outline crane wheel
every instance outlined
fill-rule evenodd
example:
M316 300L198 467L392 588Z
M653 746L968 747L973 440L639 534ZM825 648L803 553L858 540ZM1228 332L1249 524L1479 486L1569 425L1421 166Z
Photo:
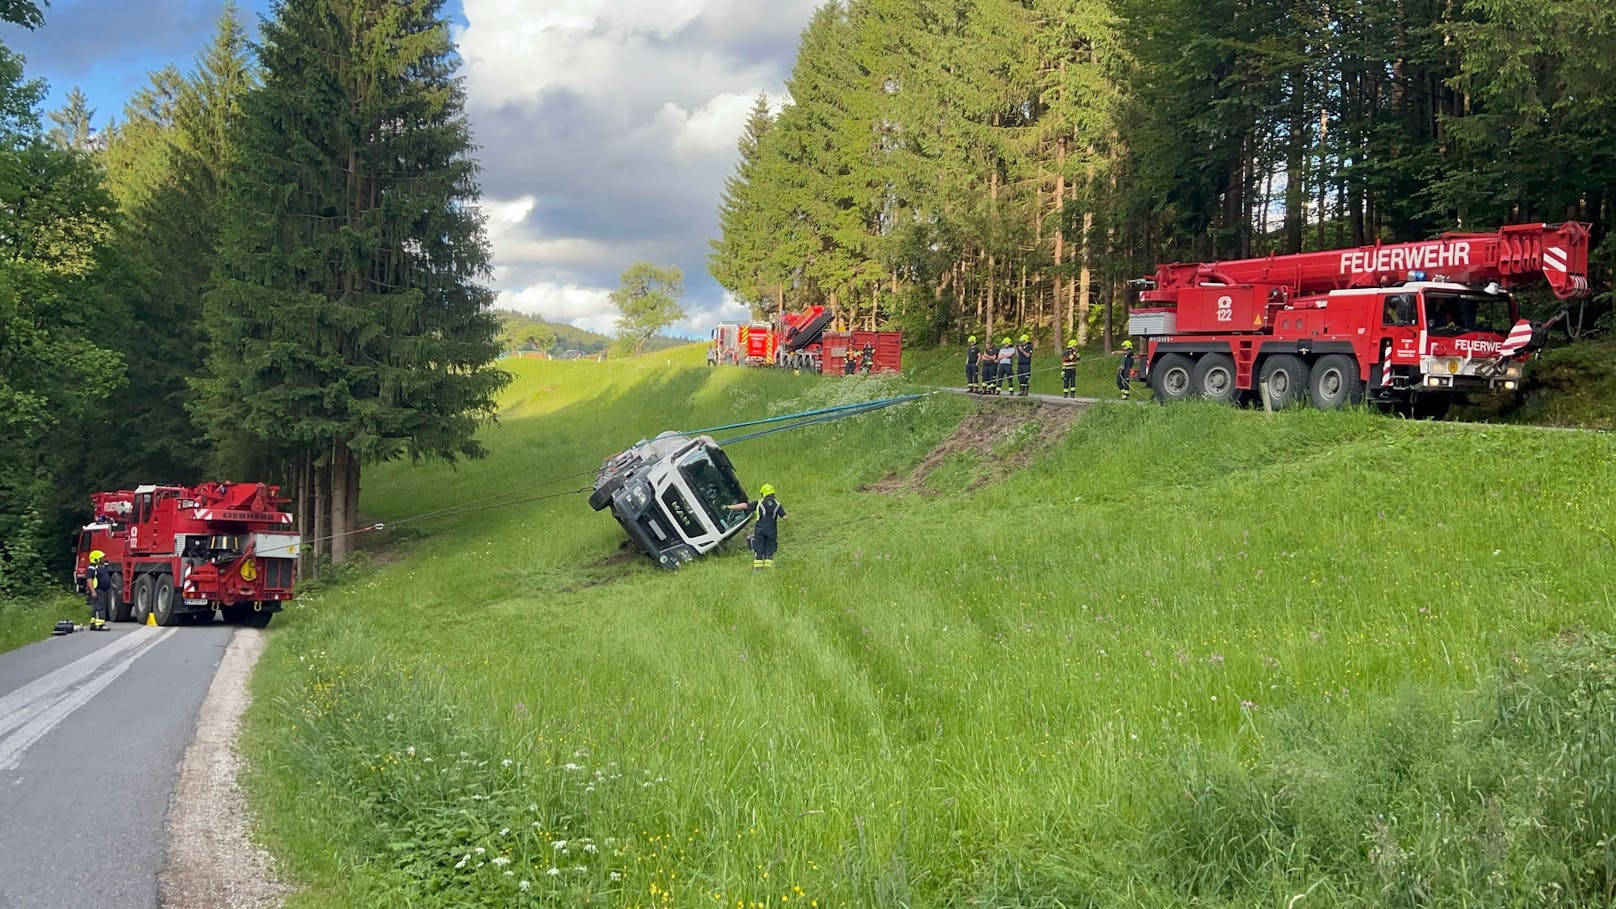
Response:
M1311 401L1318 409L1334 409L1363 402L1364 384L1359 374L1356 361L1352 357L1340 354L1331 354L1321 357L1312 367L1308 387Z
M1209 353L1204 355L1195 363L1191 377L1191 396L1225 404L1233 403L1238 393L1234 360L1230 355L1221 353Z
M131 608L129 603L124 600L122 594L123 578L121 573L113 575L108 598L108 622L122 622L129 621L131 617Z
M152 596L152 607L158 626L169 627L179 625L181 617L176 605L176 593L171 575L166 572L157 576Z
M145 624L147 617L151 614L153 602L153 576L149 574L141 574L135 579L132 592L133 600L131 618L139 624Z
M1165 404L1184 400L1191 396L1194 361L1186 355L1175 353L1170 353L1161 357L1150 371L1150 383L1156 399Z
M1273 409L1279 410L1304 402L1308 394L1309 380L1309 371L1305 362L1295 355L1280 354L1264 357L1259 372L1259 382L1268 384L1269 402Z

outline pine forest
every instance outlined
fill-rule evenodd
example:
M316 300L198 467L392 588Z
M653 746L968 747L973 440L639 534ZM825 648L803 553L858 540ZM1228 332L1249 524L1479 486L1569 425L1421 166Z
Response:
M1616 19L1607 0L1122 0L850 0L823 5L803 33L784 105L758 98L722 201L722 233L710 254L714 277L760 315L811 304L829 304L850 324L886 324L936 341L974 330L1030 329L1046 339L1111 340L1121 331L1130 279L1151 273L1158 262L1214 260L1422 239L1453 230L1489 230L1508 223L1578 220L1593 224L1591 275L1602 292L1616 249L1607 240L1616 190ZM1568 324L1574 333L1593 327L1607 299L1580 307Z

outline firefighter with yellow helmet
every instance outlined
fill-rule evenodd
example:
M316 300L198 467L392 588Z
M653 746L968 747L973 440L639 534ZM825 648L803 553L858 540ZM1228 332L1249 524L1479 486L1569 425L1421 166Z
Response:
M1117 371L1116 384L1121 393L1121 398L1125 400L1129 399L1131 391L1131 378L1135 363L1134 346L1132 340L1123 340L1121 347L1121 362Z
M749 540L754 556L753 569L774 568L774 559L778 546L778 521L788 516L787 512L775 498L775 487L769 483L763 483L759 491L760 499L732 504L728 508L733 511L756 512L757 520Z
M110 598L112 586L112 572L105 560L105 553L98 549L89 553L86 581L86 590L94 619L105 620L110 618Z
M1062 356L1061 366L1062 382L1062 398L1076 398L1076 374L1077 366L1081 359L1076 338L1067 340Z

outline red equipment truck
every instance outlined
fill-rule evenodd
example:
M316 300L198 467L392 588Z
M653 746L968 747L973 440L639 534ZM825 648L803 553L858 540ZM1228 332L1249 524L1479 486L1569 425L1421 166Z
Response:
M709 365L763 365L776 363L778 341L775 327L766 322L721 323L712 331L707 358Z
M896 331L831 332L826 330L833 322L834 314L827 306L815 305L797 313L785 313L778 322L721 323L712 332L707 358L709 364L769 365L833 374L843 374L847 344L851 342L858 353L869 343L873 354L871 372L899 372L901 366L902 334Z
M76 549L75 582L83 590L90 552L101 551L113 574L108 616L112 620L146 622L148 614L165 627L196 620L210 620L215 609L222 611L226 620L261 627L292 597L300 538L276 486L259 483L212 482L192 487L154 485L91 495L95 519L81 529Z
M1264 382L1276 408L1306 401L1324 409L1367 400L1419 416L1438 416L1471 392L1518 389L1525 357L1544 345L1544 329L1522 320L1512 290L1543 280L1560 300L1586 296L1589 226L1582 223L1509 225L1491 233L1448 233L1435 240L1210 263L1177 263L1160 266L1130 313L1129 334L1146 339L1143 373L1159 401L1170 402L1192 397L1228 401L1255 394Z

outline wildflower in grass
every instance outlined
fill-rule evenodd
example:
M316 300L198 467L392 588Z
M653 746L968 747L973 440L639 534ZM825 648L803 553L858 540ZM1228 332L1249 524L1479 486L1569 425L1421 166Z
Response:
M507 768L514 764L512 760L507 758L501 761L501 765L503 768Z
M455 864L454 869L459 870L465 868L469 860L469 854L464 856Z
M525 892L530 890L531 886L531 882L525 879L518 882L518 886L520 890Z
M563 851L567 849L569 840L557 840L551 842L552 849L556 851Z
M557 876L561 873L558 867L553 866L549 868L545 872L547 876Z
M416 751L415 747L413 745L406 747L406 754L412 757L415 755Z
M499 836L504 836L508 835L510 831L510 827L505 827L499 832Z

